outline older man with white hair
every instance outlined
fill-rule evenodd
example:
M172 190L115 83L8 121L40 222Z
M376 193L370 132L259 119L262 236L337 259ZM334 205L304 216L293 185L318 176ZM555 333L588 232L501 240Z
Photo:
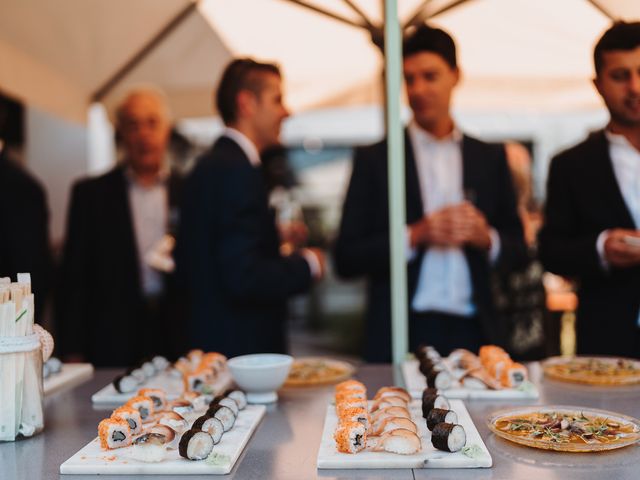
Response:
M171 327L168 317L173 310L170 266L164 266L156 250L170 235L176 222L181 178L170 170L167 152L171 128L170 114L163 93L153 88L140 88L127 94L116 110L116 124L119 143L123 153L120 163L104 175L79 181L73 187L67 221L67 233L63 256L57 311L58 342L65 357L70 360L87 360L99 366L129 366L144 356L157 353L172 354L179 344L174 333L167 335L167 329Z

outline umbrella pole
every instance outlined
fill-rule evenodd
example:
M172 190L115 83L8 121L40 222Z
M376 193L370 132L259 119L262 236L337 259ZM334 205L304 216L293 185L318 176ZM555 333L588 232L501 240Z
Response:
M389 195L390 249L391 273L391 291L392 355L394 364L399 365L403 360L408 350L408 318L406 248L405 230L406 220L405 189L405 163L403 130L400 115L401 69L401 39L400 22L398 17L397 0L384 0L385 18L384 28L387 129Z

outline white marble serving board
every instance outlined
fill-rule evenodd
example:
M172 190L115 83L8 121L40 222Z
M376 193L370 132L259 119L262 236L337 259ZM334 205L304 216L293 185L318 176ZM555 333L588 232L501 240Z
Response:
M146 474L167 475L202 475L211 474L220 475L230 473L243 450L266 412L266 407L262 405L249 405L241 411L232 429L223 434L221 441L214 447L213 452L219 455L223 460L211 465L207 460L197 461L188 460L179 456L178 450L167 450L166 458L162 462L152 463L147 463L131 458L132 447L109 450L101 449L98 436L60 466L60 474L126 475L142 475ZM196 419L198 415L191 415L190 422Z
M47 395L51 394L64 388L77 385L89 379L93 376L94 369L92 364L86 363L70 363L66 364L63 364L60 372L52 374L50 376L43 380L44 394Z
M144 388L157 388L162 389L166 392L169 399L174 399L179 397L184 391L184 384L182 379L171 376L168 372L162 372L140 385L135 391L128 393L119 393L111 383L107 385L91 396L93 404L112 405L119 405L124 403L131 398L137 395L138 390ZM232 378L230 372L225 369L219 375L213 385L213 394L217 395L223 392L231 386L232 382Z
M411 468L487 468L492 466L492 459L466 408L461 400L451 400L451 409L458 414L458 423L464 427L466 434L466 446L478 445L480 452L472 458L459 451L454 453L437 450L431 443L431 433L426 426L426 421L422 418L421 405L420 401L413 401L410 405L411 418L417 426L422 445L422 449L418 453L411 455L402 455L385 452L362 451L355 454L342 453L337 451L333 435L338 424L338 420L334 405L328 406L317 462L317 469L388 469Z
M493 400L535 399L539 398L539 393L537 387L532 383L528 381L520 388L507 388L499 390L485 389L487 390L465 388L461 387L455 387L441 391L448 399L495 399ZM427 387L425 377L419 370L419 362L416 360L409 360L402 363L401 368L406 389L409 391L413 398L421 399L423 390Z

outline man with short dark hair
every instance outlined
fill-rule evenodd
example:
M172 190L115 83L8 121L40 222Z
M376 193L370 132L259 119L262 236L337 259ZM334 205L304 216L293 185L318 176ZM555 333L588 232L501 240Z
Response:
M298 249L285 255L280 250L282 240L275 225L273 212L269 208L260 155L266 149L278 144L281 124L289 114L283 103L282 80L278 67L248 59L236 59L225 68L216 93L217 108L226 125L224 132L209 151L199 159L186 184L177 249L177 267L186 289L190 305L189 330L191 346L208 350L217 350L230 356L260 352L286 352L286 303L288 298L309 289L314 278L321 278L323 267L323 255L315 249Z
M65 359L71 361L88 361L97 366L131 366L146 356L156 354L172 356L179 355L185 347L179 343L181 328L175 312L177 305L172 287L171 267L154 261L158 254L158 246L175 230L182 177L170 168L167 151L171 126L171 120L164 94L155 88L145 87L129 92L116 109L116 127L124 155L121 163L103 175L78 181L72 188L57 299L57 343Z
M450 113L451 96L460 78L453 39L445 31L423 25L406 39L403 50L403 73L413 118L407 128L405 137L409 310L409 343L411 350L421 343L431 344L444 355L456 348L476 349L485 342L500 342L504 337L493 316L493 305L489 281L491 269L499 263L508 263L510 256L524 252L522 229L516 209L516 203L503 147L487 144L463 134L454 123ZM340 231L335 248L335 260L338 273L345 277L367 276L368 292L365 357L368 361L390 361L390 303L387 144L383 142L356 150L352 175L344 207Z
M610 114L610 120L605 129L593 133L581 143L561 153L552 160L548 177L545 223L540 234L540 256L546 268L552 272L579 280L577 322L577 352L583 354L602 354L640 357L640 22L627 23L619 22L608 29L599 40L594 51L595 78L594 83Z

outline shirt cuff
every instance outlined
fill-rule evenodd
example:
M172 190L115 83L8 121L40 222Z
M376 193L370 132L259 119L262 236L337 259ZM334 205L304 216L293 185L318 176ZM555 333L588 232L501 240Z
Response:
M501 251L501 242L499 233L493 228L490 228L489 233L491 241L491 246L489 252L489 260L492 265L496 263Z
M600 261L601 267L605 270L609 270L609 264L606 259L604 247L607 238L610 230L604 230L598 235L596 243L596 248Z
M316 255L307 249L301 249L300 253L308 264L311 272L312 277L315 279L320 279L322 271L320 263Z
M406 261L409 262L413 260L416 257L417 253L417 249L411 247L411 240L410 227L406 226L405 232L406 244L406 251L405 249L406 257Z

